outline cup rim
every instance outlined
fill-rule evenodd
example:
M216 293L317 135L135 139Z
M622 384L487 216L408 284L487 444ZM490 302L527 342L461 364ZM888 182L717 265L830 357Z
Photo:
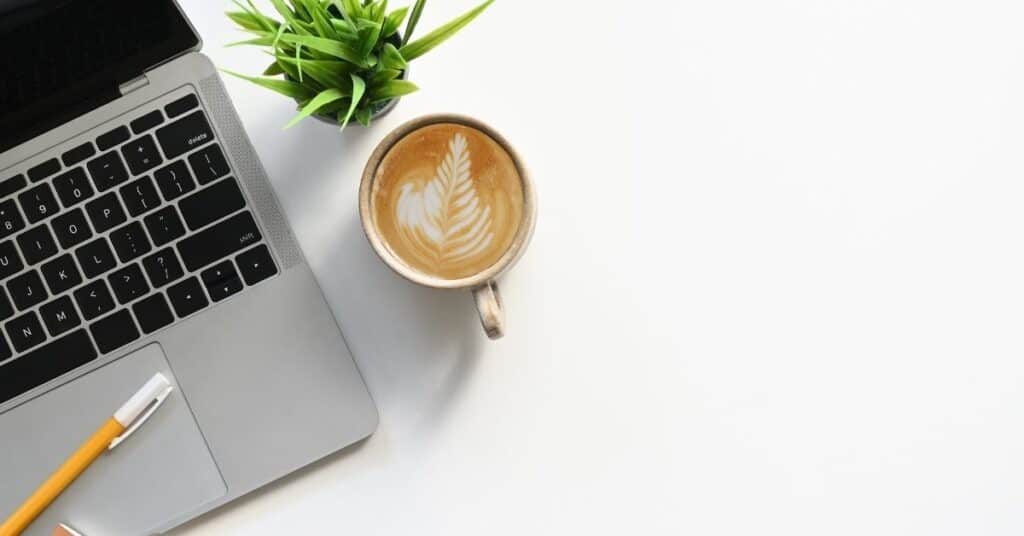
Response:
M535 192L531 178L522 158L508 140L488 124L469 116L448 113L427 115L406 122L389 133L378 145L367 162L362 175L359 198L360 218L364 233L377 254L393 271L412 282L429 287L441 289L467 289L476 287L496 279L508 270L521 258L533 234L536 223L536 203ZM403 138L414 131L433 125L443 123L459 124L482 132L499 144L509 155L515 166L523 188L523 217L516 235L505 253L490 267L472 276L458 279L446 279L428 275L409 267L391 252L373 225L372 194L377 169L389 151Z

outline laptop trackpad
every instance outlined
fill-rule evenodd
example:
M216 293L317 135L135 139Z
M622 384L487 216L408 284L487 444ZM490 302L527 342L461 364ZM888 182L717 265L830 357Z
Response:
M161 372L175 384L175 391L145 425L115 449L104 454L27 530L26 535L49 535L58 522L65 522L88 536L123 534L148 534L172 521L195 511L225 494L225 485L158 344L153 344L0 416L0 517L5 517L16 508L126 401L157 372Z

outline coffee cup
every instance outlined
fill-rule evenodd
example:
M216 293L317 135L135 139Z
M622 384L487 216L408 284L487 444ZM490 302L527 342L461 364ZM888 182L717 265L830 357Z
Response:
M455 115L432 115L410 121L389 134L374 151L363 173L359 201L363 229L374 250L392 270L414 283L438 289L462 289L472 291L484 330L491 339L501 338L505 333L504 303L496 281L521 258L533 233L536 217L535 191L522 160L508 141L492 128L476 119Z

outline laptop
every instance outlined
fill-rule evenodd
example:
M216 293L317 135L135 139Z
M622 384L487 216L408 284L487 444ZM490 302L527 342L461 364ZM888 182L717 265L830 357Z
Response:
M0 64L0 517L6 517L151 376L160 371L174 383L174 393L138 433L102 457L31 526L27 534L48 534L60 521L89 535L153 534L166 531L369 436L377 427L378 414L337 324L298 245L213 64L199 52L202 42L174 0L0 0L0 46L8 52Z

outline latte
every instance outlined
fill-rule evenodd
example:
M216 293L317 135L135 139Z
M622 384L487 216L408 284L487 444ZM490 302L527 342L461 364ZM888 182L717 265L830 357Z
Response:
M397 141L381 159L375 171L370 198L372 225L383 243L392 255L410 268L431 277L447 280L457 280L473 276L495 265L511 247L524 220L524 186L514 159L502 146L484 132L457 123L437 123L414 130Z

